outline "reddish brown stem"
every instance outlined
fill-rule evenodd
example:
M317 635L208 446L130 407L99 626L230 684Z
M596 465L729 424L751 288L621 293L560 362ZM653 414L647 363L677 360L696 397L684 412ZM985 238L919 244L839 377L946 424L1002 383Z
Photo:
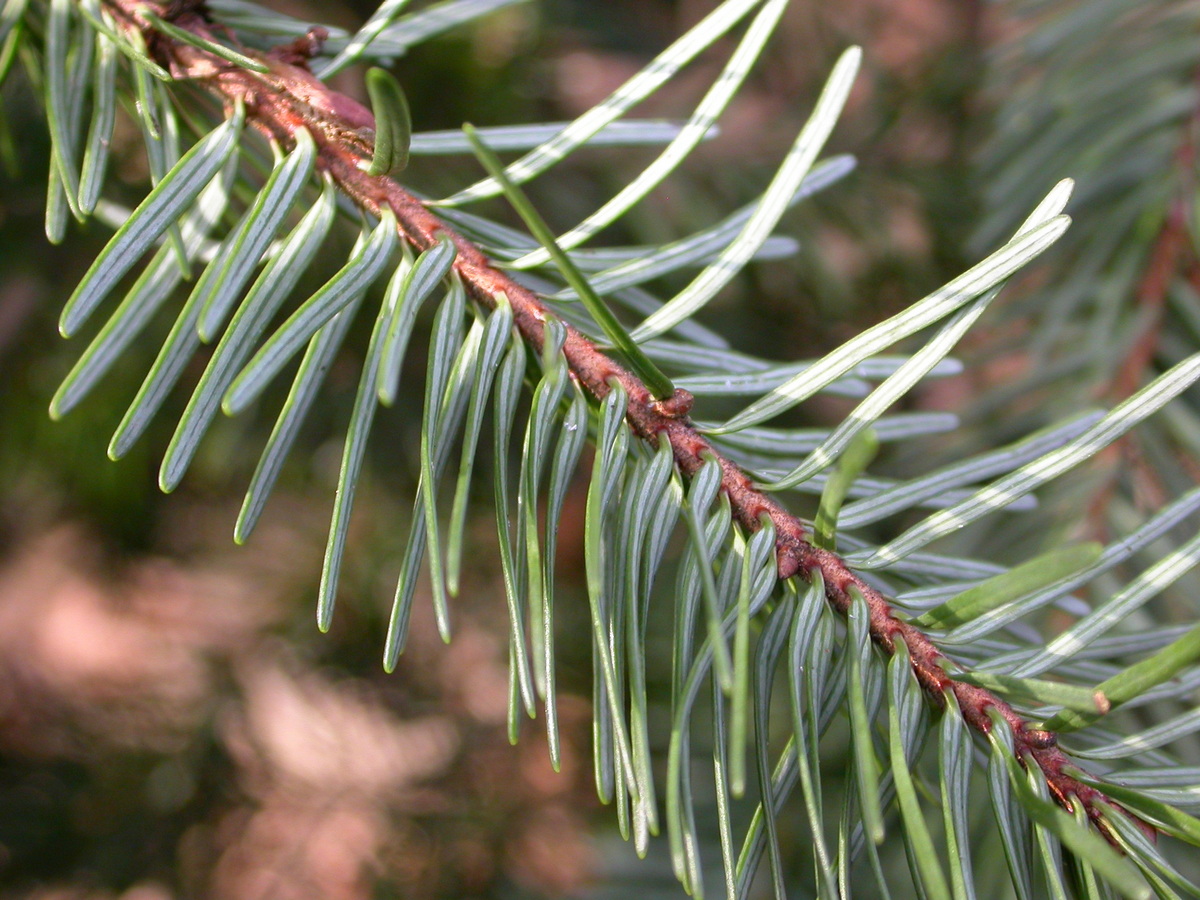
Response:
M897 638L903 639L917 680L934 703L943 706L945 691L953 691L965 722L985 736L993 726L988 710L996 710L1011 727L1018 759L1033 759L1058 803L1070 811L1077 799L1092 819L1101 825L1100 800L1119 809L1121 805L1066 773L1073 764L1057 746L1054 734L1030 728L1011 706L991 692L953 679L947 672L944 655L923 632L895 615L886 598L854 572L837 554L810 543L803 522L776 501L755 488L750 478L700 434L688 417L692 398L683 390L667 401L656 401L642 382L574 328L567 327L563 352L573 375L596 399L603 399L617 382L628 396L626 418L634 433L654 446L665 433L681 472L691 477L709 459L716 459L722 470L722 485L738 522L749 532L759 530L764 515L775 525L779 577L822 575L828 602L843 615L850 610L853 590L862 594L870 610L869 629L873 643L891 655ZM344 193L375 215L388 208L396 217L401 235L417 250L429 249L444 234L458 247L455 268L475 301L493 308L501 292L508 298L519 333L529 345L540 351L549 310L536 295L493 266L478 247L442 222L430 209L388 176L368 176L362 163L371 159L374 121L370 112L352 99L330 90L302 65L312 41L289 45L281 51L260 56L271 68L266 74L239 68L194 47L159 36L137 15L137 0L106 0L106 4L127 28L141 29L153 51L176 78L189 80L209 91L228 107L242 101L249 123L269 137L291 147L296 130L307 128L317 143L320 163ZM211 39L211 27L199 10L192 4L175 14L174 24Z
M1168 292L1172 282L1179 275L1180 261L1188 252L1188 204L1192 195L1189 191L1185 198L1182 191L1171 204L1167 217L1151 249L1146 267L1136 291L1137 306L1145 317L1137 337L1112 380L1110 392L1115 400L1124 400L1136 391L1144 373L1152 362L1158 347ZM1185 155L1190 159L1194 154L1189 152Z

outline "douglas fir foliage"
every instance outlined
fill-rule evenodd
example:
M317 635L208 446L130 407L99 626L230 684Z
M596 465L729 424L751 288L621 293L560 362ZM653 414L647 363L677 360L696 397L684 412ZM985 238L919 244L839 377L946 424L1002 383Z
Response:
M1026 4L1050 19L1032 52L1047 70L1011 92L987 163L994 209L981 228L979 264L819 359L779 365L749 356L700 323L703 308L752 259L788 252L791 240L771 235L785 210L848 174L852 160L820 155L856 78L861 51L846 49L761 198L702 230L658 246L595 248L591 240L658 186L706 137L770 39L788 0L725 0L604 101L571 123L412 134L405 96L386 66L417 42L518 0L387 1L352 35L241 0L2 0L0 78L22 75L40 92L52 143L45 232L62 242L74 221L102 212L118 229L62 306L63 336L90 335L49 411L65 417L163 312L175 321L109 446L117 459L139 439L202 346L209 358L162 458L160 487L177 487L214 417L246 410L286 369L292 380L233 531L248 542L285 458L356 318L371 324L346 434L316 613L322 630L332 624L350 517L374 416L415 388L399 380L411 341L429 344L420 426L420 482L382 658L390 670L404 650L419 571L427 565L439 631L451 641L476 458L490 448L498 540L510 627L511 734L523 717L542 718L556 763L555 528L572 478L591 444L584 549L594 665L594 760L596 788L640 853L663 832L678 879L690 894L746 896L756 877L780 896L920 896L930 898L1200 896L1187 845L1200 846L1197 743L1200 637L1193 591L1184 615L1145 614L1200 558L1200 539L1172 539L1200 506L1179 459L1195 452L1196 416L1180 397L1200 379L1200 307L1189 267L1196 94L1191 74L1152 106L1110 66L1118 51L1094 52L1088 30L1112 25L1128 3ZM1070 267L1031 340L1042 353L1070 342L1073 373L1119 358L1105 408L1073 413L907 481L867 474L877 448L955 427L948 415L893 410L921 382L961 370L950 354L1010 278L1063 237ZM1039 491L1151 419L1168 496L1144 517L1126 508L1109 543L1062 545L1013 568L939 549L938 540L1000 510L1028 514ZM520 188L581 147L661 144L660 155L614 197L564 233L553 235ZM628 111L727 35L735 50L682 125L628 118ZM645 679L649 604L673 604L671 717L665 768L657 765ZM104 201L111 131L120 105L141 128L153 189L135 210ZM1141 78L1196 69L1195 23L1148 11L1133 33L1151 44ZM473 153L488 176L441 199L418 196L403 185L408 157ZM724 884L705 883L697 809L701 762L691 742L710 748ZM1148 323L1113 355L1101 345L1134 292L1156 316L1179 315L1192 330L1154 345ZM1072 184L1042 174L1087 174L1086 202L1120 205L1123 230L1068 232ZM772 420L817 395L857 398L855 409L832 430L780 428ZM1073 157L1068 147L1098 129L1118 96L1147 122ZM359 229L343 266L319 287L303 277L337 229ZM365 63L372 111L327 86L332 75ZM522 232L470 212L473 202L504 196L528 226ZM1095 114L1064 115L1055 97L1079 94L1068 78L1091 83ZM642 285L688 269L696 274L674 297L655 297ZM1158 158L1137 142L1170 116L1188 118L1179 135L1155 135ZM1150 236L1150 260L1114 252L1137 229ZM1003 854L1012 881L976 878L972 868ZM1162 185L1153 175L1172 154L1183 157L1179 186ZM782 814L811 835L797 846L780 838ZM1049 638L1041 630L1051 606L1073 623ZM891 841L903 848L912 882L898 880ZM716 397L750 399L723 422ZM812 523L798 518L805 494L819 498ZM832 743L843 749L836 767L821 759ZM497 151L521 153L504 168Z

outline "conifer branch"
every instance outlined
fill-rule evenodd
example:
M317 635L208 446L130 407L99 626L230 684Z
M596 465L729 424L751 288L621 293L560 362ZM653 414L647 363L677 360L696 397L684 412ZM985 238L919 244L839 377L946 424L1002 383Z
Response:
M213 94L229 110L242 103L247 122L288 149L294 146L296 131L306 128L316 142L319 167L328 172L340 189L364 209L377 216L391 209L401 235L417 251L428 250L447 237L458 249L454 267L473 299L491 309L503 294L512 308L513 322L528 345L541 352L549 310L536 295L493 266L482 250L449 226L391 177L367 172L373 155L374 118L360 103L327 87L308 70L307 63L325 36L316 28L306 37L263 54L240 46L236 51L266 65L264 73L241 66L199 46L205 41L231 40L206 18L203 0L146 3L142 0L104 0L104 5L125 30L139 32L154 58L177 79L191 82ZM1151 836L1155 830L1104 793L1069 774L1079 768L1057 745L1056 734L1031 727L1011 706L993 692L951 677L947 658L919 628L896 615L887 598L858 575L837 553L815 546L801 520L755 486L749 476L717 450L688 419L693 397L679 388L671 398L657 401L645 384L576 329L567 326L562 351L573 379L599 400L619 385L628 396L626 419L633 432L654 447L665 434L680 471L691 478L708 460L715 459L723 470L721 484L738 522L749 532L758 531L766 518L774 527L779 578L821 574L828 603L845 616L859 593L867 601L870 639L890 656L902 640L917 680L933 704L944 709L947 691L953 693L965 721L983 736L993 728L992 709L1011 727L1016 759L1037 765L1056 803L1071 812L1078 801L1091 820L1112 841L1103 820L1105 806L1119 808ZM177 40L156 29L140 9L149 7L158 18L203 40L194 44Z

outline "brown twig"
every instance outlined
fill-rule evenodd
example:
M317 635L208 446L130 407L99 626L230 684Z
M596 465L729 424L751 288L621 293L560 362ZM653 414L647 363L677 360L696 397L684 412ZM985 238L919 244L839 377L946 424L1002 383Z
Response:
M1158 349L1168 292L1180 269L1180 264L1188 253L1188 204L1192 195L1182 192L1172 201L1165 221L1151 248L1145 270L1136 289L1137 306L1144 318L1136 338L1111 381L1110 393L1116 401L1124 400L1137 390L1146 369L1150 366Z
M764 515L775 525L779 577L810 577L815 570L822 574L827 601L843 615L850 610L855 590L865 598L869 611L869 632L875 644L890 655L898 638L905 644L915 676L933 703L943 707L947 690L954 694L964 720L985 736L994 727L988 710L996 710L1011 727L1017 759L1034 761L1059 805L1071 811L1076 800L1103 831L1101 802L1122 808L1102 793L1066 773L1073 764L1058 746L1052 733L1031 728L1011 706L990 691L955 680L947 671L944 654L915 626L896 617L886 597L853 572L837 554L810 543L803 522L776 501L755 488L750 478L706 440L687 417L692 398L683 390L667 401L656 401L640 380L574 328L567 327L563 353L574 376L596 399L603 399L617 382L628 396L627 423L638 436L656 446L665 433L681 472L691 477L709 459L716 459L722 470L722 484L738 522L750 532L759 530ZM289 147L297 130L307 128L317 143L320 163L344 193L375 215L389 208L395 215L401 235L418 251L433 247L441 236L448 236L457 247L456 269L474 300L491 309L502 292L511 304L516 328L531 347L541 350L548 310L538 297L496 268L478 247L442 222L436 214L388 176L369 176L360 164L371 159L374 121L370 112L354 100L329 89L309 72L293 46L282 53L256 54L271 70L261 74L236 67L198 48L157 35L137 14L138 0L105 0L106 5L126 28L139 28L170 73L205 88L230 108L239 100L245 105L247 121L267 136ZM194 3L177 12L174 24L211 40L212 28Z
M1188 117L1182 140L1174 155L1175 188L1164 219L1150 247L1134 295L1140 320L1137 333L1113 375L1099 393L1116 402L1123 401L1137 391L1147 370L1151 368L1160 345L1171 286L1181 276L1196 286L1200 265L1189 237L1190 210L1196 191L1197 132L1200 128L1200 107L1199 103ZM1142 460L1135 434L1127 434L1098 454L1098 461L1126 459L1131 470L1142 475L1143 481L1161 493L1162 481L1155 469ZM1112 466L1089 504L1085 520L1103 525L1106 511L1117 488L1116 466ZM1192 79L1200 86L1199 69ZM1188 467L1190 458L1180 463Z

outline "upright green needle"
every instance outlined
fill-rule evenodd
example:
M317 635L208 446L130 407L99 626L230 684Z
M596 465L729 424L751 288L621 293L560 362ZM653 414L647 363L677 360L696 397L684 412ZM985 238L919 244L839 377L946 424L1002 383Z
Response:
M635 373L658 399L670 398L674 393L674 385L643 352L564 251L558 245L552 232L522 190L507 177L499 158L482 142L472 124L464 124L463 129L483 167L501 185L506 196L533 235L545 248L570 286L576 291L585 307L613 345L625 358Z

